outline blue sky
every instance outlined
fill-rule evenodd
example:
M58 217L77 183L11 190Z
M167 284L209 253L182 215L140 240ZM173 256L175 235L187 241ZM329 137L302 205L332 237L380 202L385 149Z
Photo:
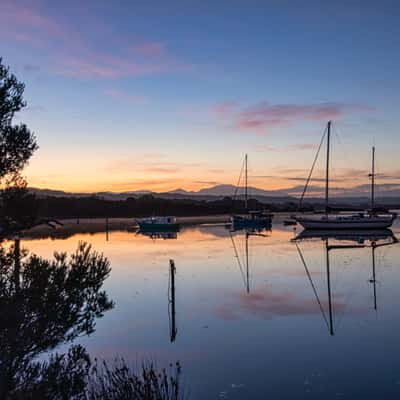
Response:
M327 120L332 119L339 138L334 144L334 167L342 185L365 184L371 144L377 144L378 169L387 176L385 182L396 184L400 176L400 169L397 164L400 87L399 25L400 5L393 1L317 1L246 1L192 2L72 1L68 2L3 0L0 5L1 57L26 85L27 110L18 117L35 131L40 147L26 172L31 185L76 191L149 189L165 190L181 187L195 189L217 183L232 183L236 181L244 153L249 153L253 185L265 188L280 188L294 185L290 178L306 175Z

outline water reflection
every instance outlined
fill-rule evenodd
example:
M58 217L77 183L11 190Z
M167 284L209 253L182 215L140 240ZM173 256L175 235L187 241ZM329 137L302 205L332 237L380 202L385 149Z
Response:
M39 361L38 357L62 344L70 343L79 336L94 333L96 320L113 307L113 303L102 289L103 283L110 273L110 265L106 258L92 250L90 244L80 243L76 252L69 257L64 253L55 253L53 260L48 260L28 253L20 248L20 240L16 239L12 245L0 247L0 399L29 398L59 398L56 394L62 391L63 398L71 398L82 389L85 373L89 367L89 359L85 350L80 346L72 346L65 355L53 355L46 361Z
M266 229L230 229L229 232L231 240L235 258L237 262L245 288L247 293L250 293L250 278L249 255L249 239L251 236L268 237ZM236 243L242 236L244 237L244 255L240 254L239 248ZM233 233L240 233L243 235L236 235L236 240Z
M176 269L174 260L170 260L169 278L168 303L168 311L170 331L170 339L171 343L175 341L177 333L176 320L176 313L175 290L175 277Z
M28 247L48 259L55 248L71 253L79 239L89 241L112 261L113 270L103 285L117 306L96 324L96 335L74 341L83 344L91 356L111 361L116 353L128 360L156 359L162 366L179 359L185 367L185 382L189 387L191 399L214 399L223 391L232 399L276 399L315 398L334 399L342 392L346 398L374 398L397 399L399 395L399 348L400 322L398 310L400 275L397 266L400 246L372 247L373 242L378 245L394 240L379 232L374 236L356 235L352 232L336 232L334 237L319 236L296 241L304 257L314 290L295 244L291 241L293 230L278 222L268 236L246 235L246 231L230 232L223 226L195 226L184 228L175 240L151 240L146 236L124 231L114 231L110 242L106 243L104 232L92 235L80 234L65 240L30 240ZM339 249L329 249L332 319L335 336L329 336L329 303L328 299L325 238L330 246L343 246ZM242 283L231 235L236 244L246 279L245 241L247 236L249 256L248 278ZM170 259L175 260L175 321L173 321L172 302ZM328 321L326 329L321 307ZM344 244L358 248L343 248ZM372 250L375 258L373 266Z
M144 231L140 230L136 232L138 233L136 234L142 235L154 240L159 239L165 239L163 240L170 239L177 239L178 237L178 232L176 231L158 231L160 232L154 231Z
M343 250L366 248L371 248L372 278L368 281L373 284L374 309L377 310L376 281L376 266L375 252L377 248L392 245L399 242L390 229L376 230L371 231L359 230L331 230L327 231L309 230L304 230L292 240L295 244L300 258L303 265L322 315L331 336L334 336L334 323L333 319L334 309L332 298L331 271L331 262L330 253L333 251L337 252ZM299 245L300 241L315 239L322 240L324 244L328 306L328 318L325 312L324 308L317 291L305 259Z

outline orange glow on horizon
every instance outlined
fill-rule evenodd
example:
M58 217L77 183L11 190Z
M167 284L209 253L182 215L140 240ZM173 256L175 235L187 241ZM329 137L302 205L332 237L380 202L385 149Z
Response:
M29 179L29 186L40 189L59 190L69 192L89 193L100 192L118 192L141 191L166 192L178 189L182 189L186 191L196 191L207 188L211 188L219 184L230 184L234 185L233 181L210 184L195 183L181 179L157 184L147 184L145 180L141 183L125 184L127 183L110 183L82 182L76 180L72 181L56 182L48 182L44 183L40 179L38 180L33 177ZM276 181L269 181L268 184L258 184L251 185L261 189L269 191L276 190L283 190L292 186L284 180Z

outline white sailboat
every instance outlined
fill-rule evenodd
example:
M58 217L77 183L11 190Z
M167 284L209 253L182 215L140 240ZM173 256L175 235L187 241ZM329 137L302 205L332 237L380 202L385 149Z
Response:
M375 208L375 147L372 148L372 170L370 175L371 179L371 209L369 210L350 215L331 214L329 204L329 172L331 121L328 121L327 128L327 142L326 165L325 192L325 214L321 215L301 216L296 216L294 219L306 229L319 229L323 230L330 229L380 229L385 229L390 227L398 215L387 211ZM305 185L307 187L310 177ZM306 188L303 193L303 197L306 189Z

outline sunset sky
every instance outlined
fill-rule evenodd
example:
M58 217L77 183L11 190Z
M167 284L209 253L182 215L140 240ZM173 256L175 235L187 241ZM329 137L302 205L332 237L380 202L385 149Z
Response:
M236 184L244 154L249 153L250 184L265 189L287 188L301 184L310 167L327 120L333 119L333 174L337 185L346 187L368 182L367 174L370 166L370 148L374 143L377 148L377 164L381 183L400 184L399 152L400 98L400 3L396 1L172 1L92 1L0 0L0 57L26 85L27 108L17 119L26 123L36 134L40 148L25 171L30 186L73 191L123 191L143 189L159 191L181 188L193 190L221 183Z

